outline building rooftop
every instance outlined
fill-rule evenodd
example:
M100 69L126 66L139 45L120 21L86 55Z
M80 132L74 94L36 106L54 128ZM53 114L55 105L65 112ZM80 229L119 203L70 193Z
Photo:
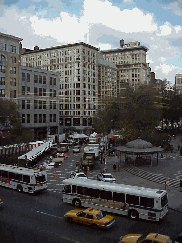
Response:
M0 37L2 37L12 39L17 41L21 41L24 39L10 35L2 33L1 31L0 33Z
M118 69L115 64L104 60L100 58L98 60L98 64L111 67L111 68Z
M101 51L102 54L112 53L121 52L129 51L138 50L143 50L147 52L148 50L149 49L142 45L138 46L126 47L121 47L116 49L104 50Z
M95 47L90 45L83 42L78 42L80 43L76 43L64 45L52 47L47 48L43 49L36 48L36 50L34 50L26 49L24 53L22 53L22 55L30 53L35 53L45 51L53 50L57 49L61 49L70 47L77 46L81 45L95 50L98 51L99 51L99 49Z

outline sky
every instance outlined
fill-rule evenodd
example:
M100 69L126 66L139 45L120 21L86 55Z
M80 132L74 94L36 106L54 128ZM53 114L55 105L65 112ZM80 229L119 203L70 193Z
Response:
M16 36L23 39L22 43L23 47L31 49L37 45L42 49L43 48L79 42L84 42L104 50L119 48L120 43L120 39L124 39L125 43L132 41L137 41L148 48L147 55L147 62L158 79L167 79L173 85L175 82L175 75L182 72L182 0L173 1L169 0L0 0L0 32Z

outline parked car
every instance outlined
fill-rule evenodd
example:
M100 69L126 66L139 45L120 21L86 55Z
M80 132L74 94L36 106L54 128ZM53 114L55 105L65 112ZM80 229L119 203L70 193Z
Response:
M54 168L55 162L52 162L46 165L46 169L50 169Z
M80 178L87 179L87 177L84 172L71 172L70 177L71 178Z
M112 174L108 173L99 173L97 176L97 180L101 181L110 182L116 182L116 180L113 176Z
M73 149L73 153L79 153L80 151L80 147L78 146L74 146Z
M103 212L100 210L92 208L88 208L84 210L80 209L71 210L69 211L64 215L65 219L72 223L73 222L75 222L91 226L94 228L102 228L107 229L111 227L115 224L115 220L113 216L107 215Z
M135 243L150 242L161 243L172 243L172 241L169 236L156 233L150 233L148 234L128 234L124 236L121 236L120 239L119 243L126 243L130 242Z

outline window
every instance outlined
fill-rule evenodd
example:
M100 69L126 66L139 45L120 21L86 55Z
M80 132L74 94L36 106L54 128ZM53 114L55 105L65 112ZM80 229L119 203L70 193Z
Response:
M42 114L39 114L39 123L42 123Z
M42 96L42 88L39 88L39 96Z
M113 192L113 201L122 202L124 203L125 201L125 194L123 193L119 193Z
M154 205L154 199L152 198L140 197L140 205L146 207L153 207Z
M36 87L34 87L34 95L36 95L37 97L38 93L38 88Z
M52 85L52 77L50 77L50 85Z
M30 87L27 87L27 96L30 92Z
M14 53L16 53L16 46L12 45L10 45L10 51Z
M12 180L10 179L15 179L16 178L16 174L12 172L9 172L9 179Z
M0 72L5 73L5 66L0 65ZM11 66L10 69L10 73L12 73L11 70Z
M95 197L95 198L99 198L100 196L100 190L96 189L94 189L88 188L88 196Z
M37 123L37 114L34 114L34 123Z
M86 213L84 212L80 212L76 215L80 217L85 217L86 215Z
M13 73L16 74L16 67L13 68Z
M46 123L46 114L43 114L43 123Z
M30 176L27 175L23 175L23 182L28 183L30 183Z
M5 77L0 77L0 85L5 85Z
M43 84L46 84L46 76L43 76Z
M34 100L34 109L38 109L38 100Z
M52 109L52 101L50 101L50 109Z
M34 83L38 83L38 75L34 75Z
M100 197L100 198L110 200L112 200L112 192L108 191L101 190Z
M67 193L71 193L71 186L69 185L65 185L64 188L64 192Z
M52 114L50 114L49 117L49 121L52 122Z
M30 114L27 114L27 123L30 123Z
M80 90L76 90L76 95L80 95Z
M22 86L22 95L25 95L25 86Z
M42 84L42 76L39 76L39 83Z
M56 101L53 101L53 109L56 109Z
M21 181L22 181L22 175L20 174L16 174L16 180Z
M87 218L92 220L93 219L93 215L88 213L86 217Z
M15 88L16 84L16 78L13 78L13 85Z
M25 100L22 100L22 109L25 109Z
M43 109L46 109L46 101L43 101Z
M53 114L53 122L56 122L56 114Z
M25 81L25 74L26 73L22 72L22 81Z
M53 97L56 97L56 90L53 90Z
M56 85L56 78L54 78L54 83L52 84Z
M139 205L139 197L134 195L131 195L127 194L126 197L126 203L137 205Z
M39 100L39 109L42 109L42 100Z
M25 114L22 114L22 123L25 123Z
M31 74L27 73L27 82L30 82L30 75Z
M43 96L46 96L46 90L47 89L43 88Z
M27 100L27 109L30 109L30 100Z
M51 98L53 94L53 90L51 89L50 89L50 96Z

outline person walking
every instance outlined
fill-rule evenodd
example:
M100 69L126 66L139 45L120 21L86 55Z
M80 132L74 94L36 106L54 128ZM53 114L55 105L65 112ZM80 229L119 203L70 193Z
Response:
M113 164L113 170L116 171L116 164Z
M178 145L178 151L180 151L180 145Z

